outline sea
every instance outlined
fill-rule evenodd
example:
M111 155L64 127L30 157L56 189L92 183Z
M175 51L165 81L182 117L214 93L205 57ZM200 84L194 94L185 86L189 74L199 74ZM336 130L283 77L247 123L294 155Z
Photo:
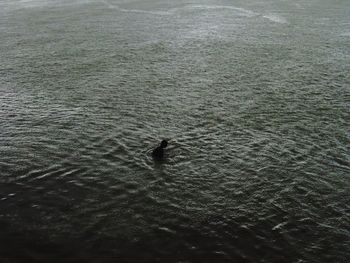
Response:
M350 0L27 0L0 0L0 263L85 262L89 263L130 262L191 262L346 263L350 260ZM151 152L164 139L169 140L163 160L153 160Z

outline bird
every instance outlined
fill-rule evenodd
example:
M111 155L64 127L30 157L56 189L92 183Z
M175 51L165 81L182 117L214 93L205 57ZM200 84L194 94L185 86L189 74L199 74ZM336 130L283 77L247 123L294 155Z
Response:
M160 160L163 159L164 155L164 150L167 146L168 144L167 140L162 140L160 144L160 146L159 146L153 150L152 154L153 158L158 159L156 160Z

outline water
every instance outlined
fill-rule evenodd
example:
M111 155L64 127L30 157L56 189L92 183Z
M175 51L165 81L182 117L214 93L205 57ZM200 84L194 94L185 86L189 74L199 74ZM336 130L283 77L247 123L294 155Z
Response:
M350 144L350 55L349 2L318 0L303 1L253 0L222 1L198 0L191 1L53 0L0 1L0 262L348 262L350 242ZM164 163L155 163L150 156L152 150L164 138L170 139Z

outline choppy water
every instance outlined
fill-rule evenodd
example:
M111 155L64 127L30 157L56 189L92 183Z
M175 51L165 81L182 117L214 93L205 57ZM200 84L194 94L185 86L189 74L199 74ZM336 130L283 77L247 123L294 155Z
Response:
M350 1L303 0L293 1L263 0L215 1L205 0L183 1L61 0L1 0L0 8L0 262L349 262L350 258L350 113ZM166 161L154 164L149 152L164 138L169 138Z

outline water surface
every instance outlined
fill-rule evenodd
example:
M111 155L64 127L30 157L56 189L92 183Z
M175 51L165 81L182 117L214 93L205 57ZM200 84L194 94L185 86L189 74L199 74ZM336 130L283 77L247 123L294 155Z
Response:
M350 114L350 52L349 1L312 0L308 1L248 0L224 1L196 0L192 1L52 0L3 0L0 5L0 259L5 262L321 262L348 262L350 258L350 177ZM150 156L151 151L164 138L170 139L166 159L161 163L155 163Z

